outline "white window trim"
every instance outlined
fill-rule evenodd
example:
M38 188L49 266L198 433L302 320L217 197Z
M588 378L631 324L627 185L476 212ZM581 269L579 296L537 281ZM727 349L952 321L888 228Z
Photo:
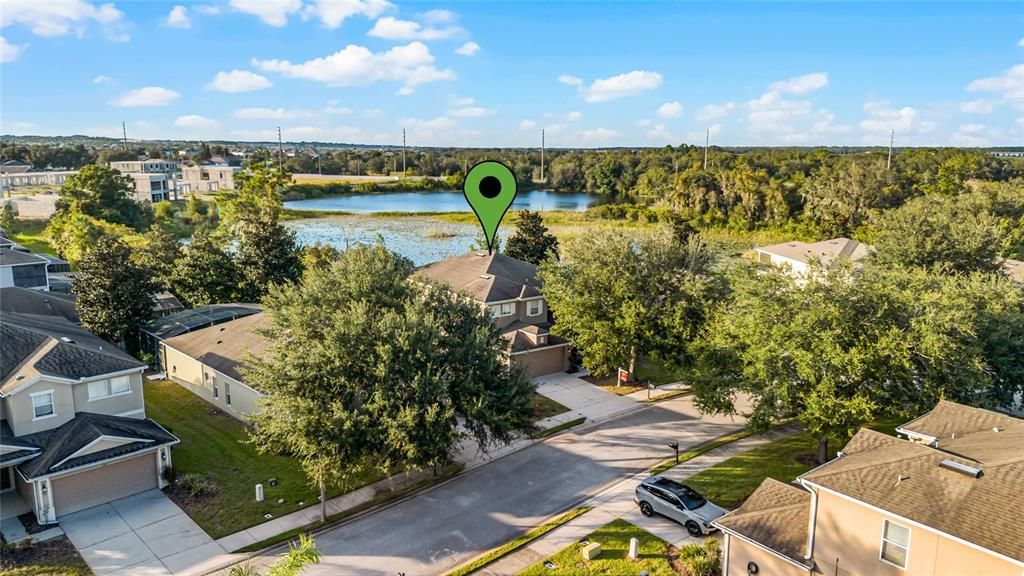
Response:
M93 381L86 383L87 389L87 395L88 393L88 385L101 381L106 382L108 392L106 395L93 397L89 395L88 402L98 401L120 396L128 395L132 394L133 391L131 383L130 376L128 376L128 388L125 392L111 393L112 387L112 379L121 376L117 376L99 380Z
M57 416L56 407L55 389L49 389L49 390L32 393L30 395L30 401L33 413L32 421L42 420L55 417ZM34 398L38 396L42 396L45 395L49 395L51 400L50 404L52 410L50 414L42 416L36 416Z
M526 302L526 312L527 316L540 316L543 312L543 302L540 298L535 300L530 300ZM531 305L535 303L538 304L537 312L535 314L530 312Z
M882 523L879 550L879 560L884 563L897 568L901 570L906 571L909 564L912 530L908 527L891 520L883 518ZM902 566L896 564L884 558L883 553L885 543L904 549L906 556L906 565ZM907 542L906 546L902 545L897 542L886 539L886 523L898 526L907 531Z

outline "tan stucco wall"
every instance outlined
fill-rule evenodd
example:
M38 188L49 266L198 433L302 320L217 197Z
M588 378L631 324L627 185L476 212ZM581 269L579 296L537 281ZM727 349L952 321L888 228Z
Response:
M541 310L540 314L533 316L527 315L527 301L515 301L516 310L515 314L493 319L494 324L500 328L508 325L517 320L529 324L538 324L547 321L547 303L542 298ZM488 307L494 305L489 303Z
M125 413L145 408L141 373L129 374L131 393L89 401L88 392L88 382L93 382L101 380L107 380L107 378L100 378L73 385L76 412L88 412L112 415L126 414L124 417L145 418L144 412L130 415Z
M881 513L820 489L814 559L823 573L844 576L867 574L882 576L909 574L935 576L957 576L965 574L984 574L988 576L1022 576L1024 569L989 554L961 544L933 531L918 527L896 517ZM879 559L884 518L910 529L910 547L906 570L901 570ZM837 557L839 570L835 571Z
M72 419L75 413L75 407L71 385L66 383L50 381L45 379L36 382L31 385L4 399L5 406L4 413L8 415L8 422L15 436L25 435L57 427ZM31 394L38 392L44 392L52 389L54 393L54 406L55 416L33 421L33 414Z
M16 470L14 473L16 488L22 499L34 512L36 509L36 504L33 492L33 485L24 481L19 473Z
M212 369L197 360L161 343L161 348L167 375L175 382L210 403L239 419L258 410L260 394L218 371ZM226 385L230 385L231 405L226 404ZM214 399L213 390L214 381L218 386L218 397Z
M806 576L810 574L810 570L802 569L740 539L727 534L728 544L728 556L727 560L728 572L723 576L748 576L747 566L750 561L757 563L759 576Z

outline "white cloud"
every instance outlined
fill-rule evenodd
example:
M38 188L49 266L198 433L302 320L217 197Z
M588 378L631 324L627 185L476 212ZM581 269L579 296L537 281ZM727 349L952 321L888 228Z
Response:
M22 46L12 44L7 41L4 37L0 36L0 63L13 62L19 58L24 47Z
M151 86L128 91L119 96L110 102L111 105L119 107L152 107L165 106L169 105L181 96L178 92L166 88Z
M453 128L457 125L456 121L444 116L441 116L436 118L427 120L412 118L407 118L399 120L401 125L415 130L449 130Z
M589 87L580 89L586 102L594 103L609 101L641 93L659 87L662 83L662 76L654 72L638 70L608 78L595 80Z
M282 119L293 119L303 115L303 112L281 108L272 108L255 107L251 108L243 108L234 110L233 117L239 119L258 120L273 119L277 120Z
M869 135L889 137L890 132L894 130L899 133L906 134L912 130L918 113L916 109L911 107L893 108L888 101L869 101L862 106L868 117L859 124L861 130Z
M572 122L579 121L582 117L582 113L579 111L570 111L566 116L566 121Z
M217 121L198 115L183 115L177 117L174 123L175 127L180 127L200 129L210 129L215 128L219 125Z
M660 123L654 125L646 134L647 138L661 142L670 142L678 139L668 131L665 124Z
M653 120L647 119L641 119L636 122L637 126L641 127L645 127L651 125L652 121Z
M519 130L527 130L535 128L537 124L534 120L525 119L519 123Z
M1024 38L1022 38L1017 42L1017 46L1024 47Z
M475 103L475 99L471 97L461 97L453 96L449 99L449 103L454 106L469 106Z
M445 23L454 21L456 19L456 15L451 11L444 9L435 9L426 12L420 15L421 19L429 23Z
M462 29L457 27L437 28L430 26L425 27L418 22L406 20L400 20L393 17L385 17L376 21L372 29L368 32L368 36L391 40L430 40L447 39L462 33Z
M973 123L968 124L963 124L959 126L959 131L963 133L974 134L979 134L985 130L985 126L983 124Z
M975 100L961 103L960 110L965 113L978 114L987 114L993 112L994 106L992 102L984 99Z
M407 96L411 95L415 92L414 88L407 86L403 86L396 91L396 95L401 96Z
M197 12L206 15L215 15L219 14L221 10L218 6L212 5L201 4L199 5L195 5L193 9Z
M24 26L37 36L50 37L63 36L73 31L80 36L84 34L90 23L99 24L108 40L122 42L130 38L124 31L123 13L110 2L97 6L84 0L66 0L59 2L49 2L37 0L4 0L3 8L0 12L0 28L16 24Z
M307 5L303 13L304 19L315 15L328 29L335 29L339 27L350 17L360 15L369 18L376 18L381 14L393 8L393 4L385 0L316 0Z
M603 128L597 128L590 130L585 130L581 133L581 137L584 141L591 142L604 142L618 135L618 132L614 130Z
M269 26L282 27L287 24L289 16L299 11L303 5L301 0L230 0L229 4L234 10L256 16Z
M1024 100L1024 64L1018 64L1005 71L1002 75L984 78L972 81L966 88L968 92L990 92L998 94L1008 100Z
M777 134L792 133L796 131L794 122L810 113L811 109L811 102L804 100L787 100L783 98L779 91L772 90L761 95L758 99L747 101L748 115L748 128L755 132L771 132Z
M723 125L715 123L703 131L696 131L688 132L684 141L687 142L693 142L703 144L706 140L709 141L713 140L721 131Z
M543 128L547 134L556 134L560 133L567 127L563 124L555 124L550 124L543 127Z
M565 74L558 76L558 81L561 83L572 86L578 86L582 85L583 80L577 77Z
M273 85L266 77L249 71L239 70L235 70L218 72L210 83L206 85L206 89L232 93L237 93L254 91L264 89Z
M349 115L354 111L348 107L338 107L335 105L329 105L323 109L323 113L328 114L345 115Z
M474 118L494 115L495 111L481 107L465 107L460 109L450 110L447 113L452 116L461 117L467 117Z
M103 75L97 75L91 82L95 84L99 84L112 83L113 79L111 77Z
M470 41L464 44L455 50L454 52L459 55L466 56L472 56L476 54L480 50L480 46L476 42Z
M667 102L661 105L657 110L657 115L662 118L675 118L681 116L683 113L683 105L677 101Z
M186 29L191 28L191 22L189 17L188 10L184 5L175 5L171 10L166 19L166 24L171 27Z
M850 126L842 124L835 124L835 115L830 111L826 109L821 109L817 111L815 120L811 126L810 131L811 135L816 135L840 133L849 132Z
M934 132L937 126L937 123L933 121L923 121L918 124L917 132L921 134L928 134Z
M334 54L300 63L292 63L287 60L265 60L253 59L252 64L261 70L279 73L287 77L308 79L334 86L364 85L379 81L400 81L410 88L421 84L443 80L452 80L457 77L451 69L440 70L434 66L434 58L426 45L420 42L413 42L407 45L394 47L384 52L375 53L365 47L350 44Z
M803 75L776 82L769 86L770 90L788 93L802 94L823 88L828 85L828 78L827 73L822 72Z
M714 120L727 116L735 107L735 103L731 102L726 102L722 104L709 104L699 108L696 115L696 119L700 121L705 121Z
M324 132L323 128L315 126L301 126L297 127L292 127L287 129L282 132L283 137L286 134L288 138L299 139L304 139L313 138L319 136Z

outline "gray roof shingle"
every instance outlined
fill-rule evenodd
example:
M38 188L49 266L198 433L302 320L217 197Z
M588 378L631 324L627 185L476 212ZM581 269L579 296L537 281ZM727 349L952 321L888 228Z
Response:
M478 301L486 303L541 296L541 285L536 276L537 269L535 265L501 254L488 254L484 252L477 252L454 257L422 267L415 272L415 277L429 283L447 285L458 292L466 294Z

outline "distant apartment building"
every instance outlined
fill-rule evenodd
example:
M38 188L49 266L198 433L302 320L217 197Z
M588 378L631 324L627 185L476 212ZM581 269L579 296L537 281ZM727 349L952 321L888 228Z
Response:
M31 171L9 172L0 172L0 191L5 193L15 188L35 186L59 187L63 185L67 178L78 173L77 169L69 171Z
M115 161L109 163L110 167L133 179L133 185L137 201L154 203L166 200L173 200L178 199L177 177L182 165L176 161L157 159L147 159L149 160L126 161Z
M234 176L241 171L241 167L223 163L205 163L194 166L187 166L182 169L181 189L182 193L215 193L221 191L234 189Z
M728 576L770 575L889 576L958 576L972 574L991 576L1021 576L1024 572L1024 432L1024 419L943 400L930 412L895 429L909 441L862 428L839 453L839 457L800 476L793 484L767 478L741 507L713 522L725 534L723 575Z

